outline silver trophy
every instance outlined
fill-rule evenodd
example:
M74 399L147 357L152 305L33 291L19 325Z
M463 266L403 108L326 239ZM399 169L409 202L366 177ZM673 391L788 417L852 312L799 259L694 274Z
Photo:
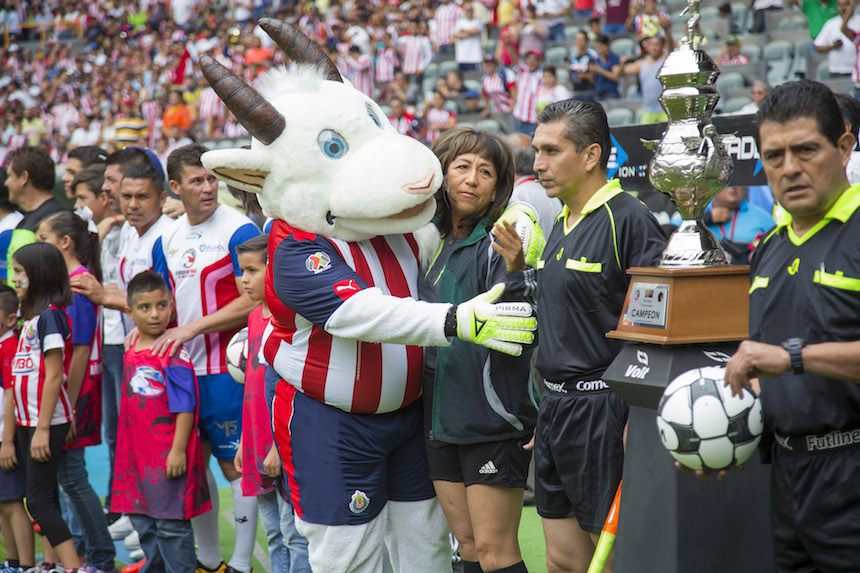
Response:
M726 186L733 172L733 163L723 144L723 139L711 121L711 115L720 97L715 85L720 70L704 51L693 49L697 39L695 25L698 21L700 0L688 0L688 6L683 13L690 13L687 34L672 53L668 55L657 77L664 87L659 101L669 118L666 130L659 141L643 141L655 154L649 165L650 181L654 188L668 195L678 209L683 221L670 238L661 258L660 267L707 267L728 265L727 257L716 237L702 222L701 217L707 204Z

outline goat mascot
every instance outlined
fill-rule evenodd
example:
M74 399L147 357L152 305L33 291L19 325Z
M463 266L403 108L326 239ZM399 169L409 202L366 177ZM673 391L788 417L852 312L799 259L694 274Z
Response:
M415 301L420 256L438 245L438 234L414 232L427 227L436 210L434 194L443 182L440 164L431 151L416 141L397 133L376 103L345 82L325 53L293 26L266 17L258 23L296 64L291 70L272 69L260 80L260 94L206 54L199 59L206 79L253 137L251 149L212 150L203 156L204 165L226 183L257 194L264 211L275 218L269 237L266 297L273 316L264 336L262 353L278 380L273 409L275 436L287 476L299 532L308 539L310 563L315 573L381 572L385 544L397 573L437 573L452 569L447 527L428 475L423 440L421 393L424 346L447 346L452 336L518 355L521 343L530 343L535 325L526 303L493 304L503 289L502 285L459 306Z

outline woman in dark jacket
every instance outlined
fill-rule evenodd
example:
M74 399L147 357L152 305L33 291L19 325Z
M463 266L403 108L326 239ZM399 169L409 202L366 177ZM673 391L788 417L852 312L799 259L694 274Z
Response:
M456 340L448 348L426 349L424 388L426 440L430 474L446 518L460 544L465 573L499 571L526 572L519 550L517 535L530 453L522 449L532 433L537 416L529 364L532 351L527 347L518 358ZM437 196L437 216L434 222L442 235L436 256L425 270L420 290L422 299L460 304L499 283L506 284L501 300L521 301L533 295L534 271L526 268L520 239L510 224L493 226L505 209L513 188L514 167L511 149L498 135L467 129L456 129L442 135L432 148L441 162L445 181Z

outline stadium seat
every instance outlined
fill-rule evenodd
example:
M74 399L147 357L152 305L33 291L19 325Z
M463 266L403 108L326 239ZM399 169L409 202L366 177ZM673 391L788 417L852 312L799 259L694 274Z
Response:
M547 49L545 56L545 63L557 66L567 64L570 52L568 48L564 46L555 46Z
M432 93L435 88L437 78L434 76L429 76L425 75L422 80L421 89L422 93Z
M762 47L759 45L750 43L748 44L742 44L741 51L742 54L749 58L750 62L757 62L761 60L762 51Z
M423 76L425 79L429 77L432 78L434 83L437 77L439 72L439 64L435 62L430 62L426 68L425 68Z
M731 4L732 16L736 28L740 34L744 34L749 29L752 12L748 8L748 4L741 2L734 2Z
M632 82L625 88L624 97L631 99L638 97L639 92L639 87L636 82Z
M607 111L607 115L608 125L611 127L617 127L634 124L635 119L635 115L633 111L627 108L620 108L614 108Z
M778 61L787 61L790 63L794 53L794 46L789 42L785 40L773 40L766 44L763 51L763 59L770 65L772 65Z
M438 77L445 77L449 72L458 70L459 66L457 62L453 60L448 60L440 62L438 72Z
M484 47L484 53L494 55L497 43L497 39L493 38L488 38Z
M476 127L474 123L470 122L458 122L456 127L459 128L467 128L476 129Z
M738 72L723 72L716 81L716 86L721 95L731 90L742 89L745 85L745 81L743 75Z
M574 25L569 25L564 28L565 39L572 43L574 41L576 33L578 32L580 28Z
M740 96L738 97L727 98L724 105L722 107L722 113L728 114L737 112L746 105L753 102L752 97L744 96Z
M485 131L497 134L502 134L503 132L498 122L494 119L482 119L477 122L475 129L482 131Z
M462 110L461 111L460 106L457 100L449 99L443 104L443 108L451 112L459 114Z
M379 104L380 108L385 116L387 117L391 115L392 111L390 106L385 104Z
M786 14L779 22L777 26L777 31L781 32L794 31L808 31L808 23L804 13L796 13Z
M774 86L781 84L788 80L790 75L792 62L789 60L778 60L771 66L766 75L767 82Z
M719 19L719 9L715 4L710 6L705 6L701 7L700 12L701 17L700 24L702 25Z
M480 81L471 79L465 79L463 82L464 86L469 90L475 91L479 93L482 91L482 86Z
M830 77L829 65L827 60L822 60L818 65L816 69L815 79L822 82L826 82Z
M634 39L627 37L621 37L611 41L610 46L610 50L621 58L625 57L632 57L636 55L636 43Z

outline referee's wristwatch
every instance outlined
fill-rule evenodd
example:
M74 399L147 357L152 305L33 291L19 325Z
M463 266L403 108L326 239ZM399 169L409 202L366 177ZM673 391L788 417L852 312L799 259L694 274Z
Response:
M802 349L806 343L802 338L794 337L782 342L781 345L789 354L793 373L797 375L805 373L802 355Z

